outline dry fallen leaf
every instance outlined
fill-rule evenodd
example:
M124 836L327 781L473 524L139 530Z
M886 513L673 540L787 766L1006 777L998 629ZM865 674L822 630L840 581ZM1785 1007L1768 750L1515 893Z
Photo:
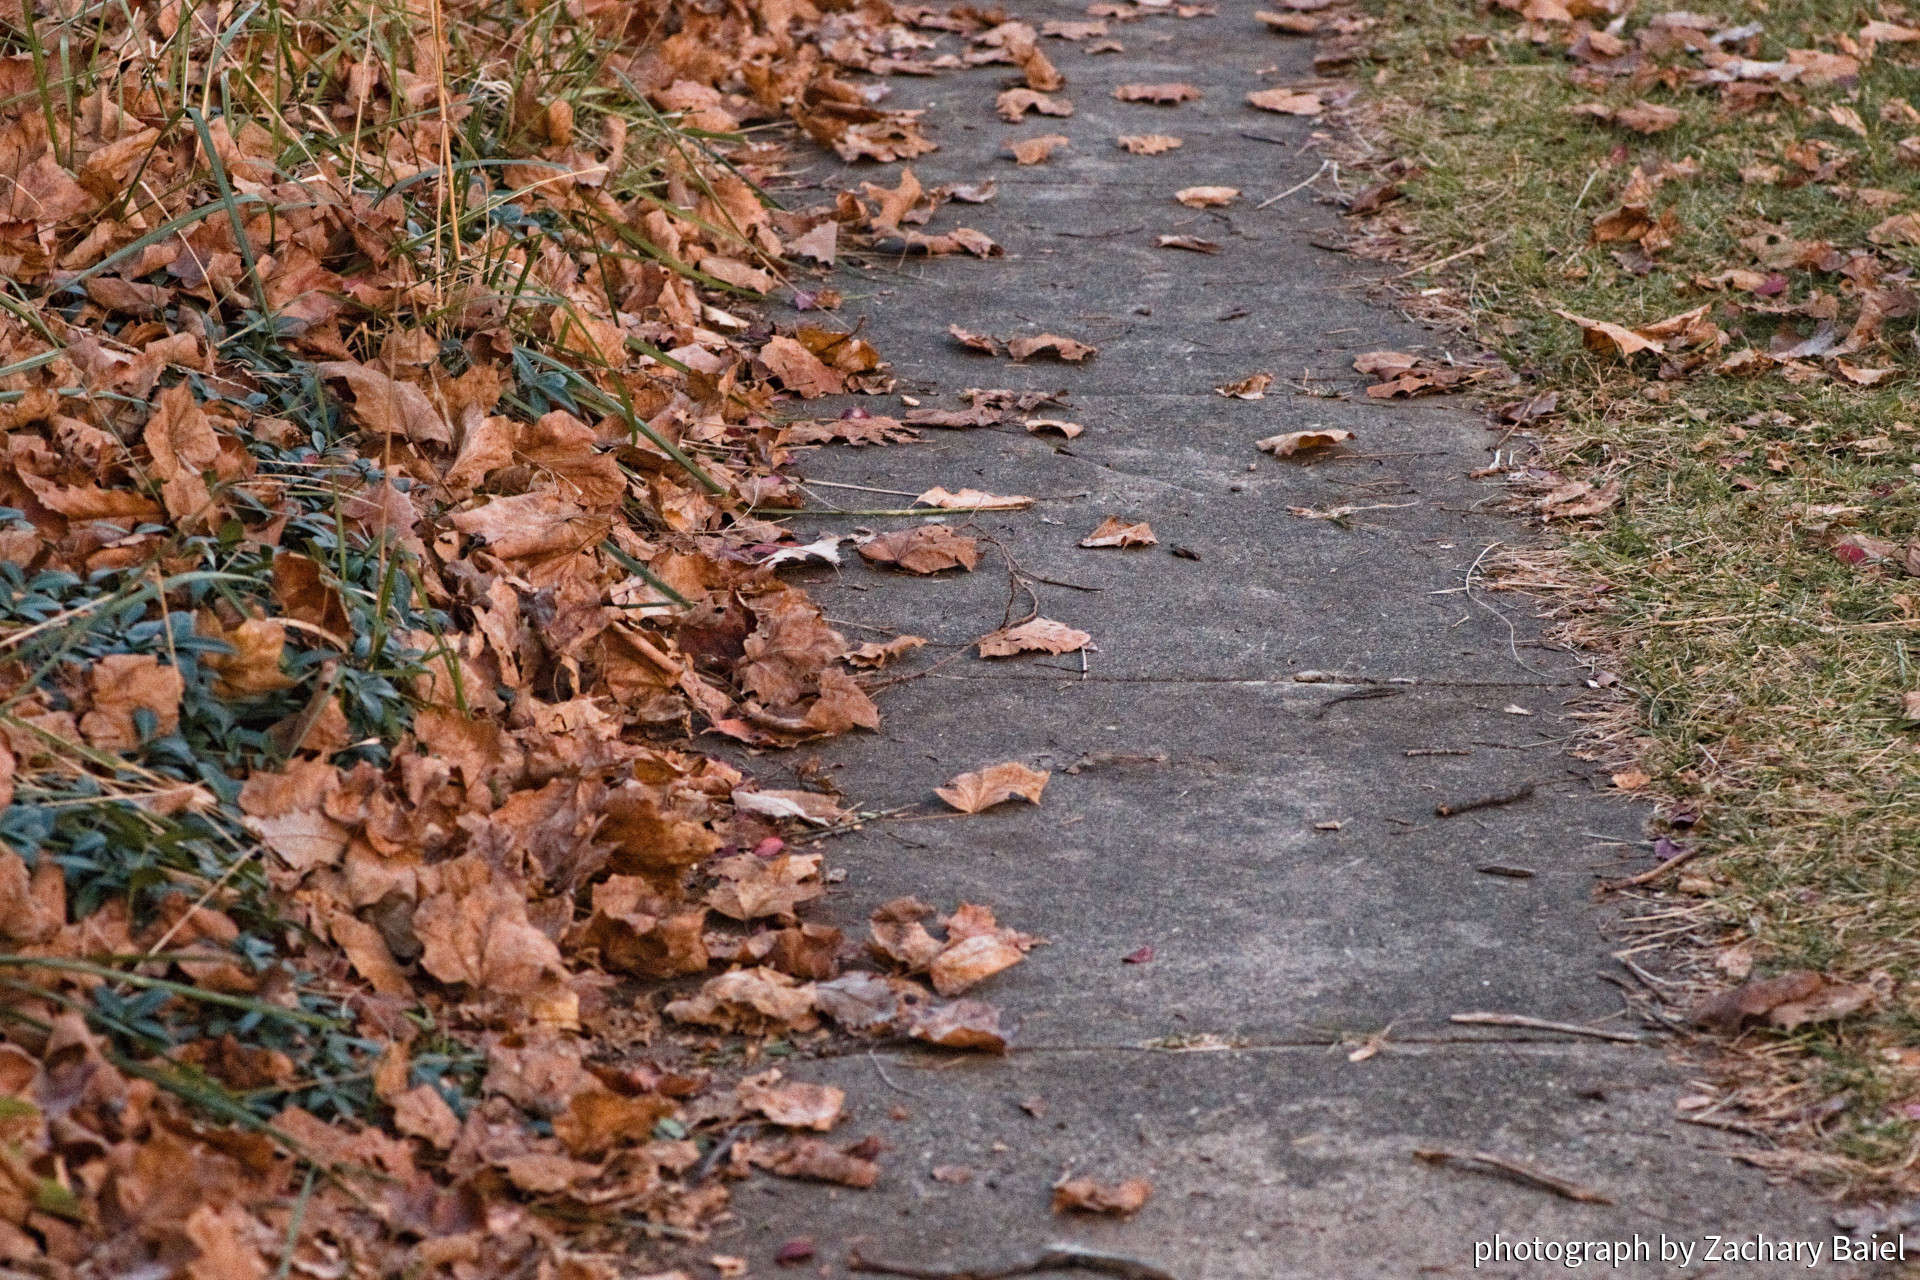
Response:
M741 1080L736 1090L741 1106L764 1116L773 1123L789 1128L809 1128L821 1132L829 1132L845 1110L845 1093L835 1086L782 1081L782 1072L776 1068Z
M955 777L944 787L936 789L936 794L954 808L964 813L975 813L1016 797L1037 805L1050 777L1050 772L1033 770L1016 762L1006 762L979 771L964 773Z
M1177 105L1183 102L1200 99L1203 95L1197 87L1184 83L1133 83L1117 86L1113 92L1114 98L1126 102L1146 102L1162 105Z
M1242 193L1237 189L1223 186L1196 186L1183 189L1175 193L1175 200L1190 208L1202 208L1224 206L1238 199Z
M1007 352L1014 361L1022 362L1038 354L1050 352L1060 360L1077 363L1098 352L1096 347L1065 337L1048 333L1038 335L1009 339L1007 343Z
M1600 514L1618 504L1622 495L1621 482L1616 479L1597 489L1585 481L1575 481L1554 489L1537 502L1536 509L1547 518L1582 518Z
M1152 1186L1146 1179L1132 1178L1116 1184L1103 1184L1090 1177L1077 1177L1057 1183L1053 1189L1052 1208L1055 1213L1079 1212L1117 1216L1130 1215L1144 1206L1152 1195Z
M895 660L927 644L924 638L912 635L900 635L889 641L869 643L849 652L846 659L856 667L875 669L885 667Z
M978 544L975 539L959 535L942 525L922 525L910 529L898 530L877 536L858 546L859 555L871 564L893 567L924 575L955 568L972 571L979 562Z
M997 510L1020 509L1033 505L1035 499L1022 495L996 495L967 487L957 492L950 492L943 487L936 487L923 492L914 499L915 504L955 510Z
M980 657L1007 656L1027 651L1035 651L1057 654L1076 651L1087 645L1092 638L1089 634L1045 618L1036 619L995 632L979 641L977 647Z
M1312 35L1320 30L1321 20L1306 14L1294 13L1283 14L1264 11L1257 11L1254 16L1273 30L1296 35Z
M917 1011L909 1028L909 1036L944 1048L1005 1054L1009 1046L1009 1034L1000 1029L998 1009L981 1001L965 998Z
M1264 399L1266 389L1273 382L1273 375L1263 372L1257 372L1243 379L1213 388L1217 394L1227 397L1248 400Z
M1316 428L1307 430L1279 434L1256 442L1256 447L1277 457L1287 457L1299 450L1327 447L1355 438L1353 432L1341 429Z
M1084 548L1129 547L1156 545L1158 540L1147 522L1127 523L1115 516L1107 516L1092 533L1079 541L1078 545Z
M1161 248L1173 248L1208 254L1218 254L1222 248L1219 243L1191 236L1181 235L1158 235L1155 240L1155 246Z
M1001 93L996 100L996 109L1002 117L1011 123L1018 123L1029 110L1050 117L1063 118L1074 114L1074 105L1064 98L1055 98L1028 88L1014 88Z
M878 1180L879 1166L870 1160L841 1151L822 1139L796 1137L777 1142L757 1141L736 1144L746 1148L745 1157L749 1162L779 1176L839 1184L863 1189L872 1187Z
M949 325L948 334L966 347L992 355L998 355L1000 349L997 339L990 335L971 332L962 329L956 325Z
M1317 116L1325 112L1325 104L1317 94L1309 92L1299 92L1282 88L1247 93L1246 101L1251 105L1264 110L1285 114L1308 116Z
M1131 154L1138 155L1157 155L1181 147L1184 139L1168 135L1148 134L1146 135L1122 135L1117 140L1117 144Z
M1056 150L1070 145L1070 140L1063 135L1047 134L1010 142L1009 148L1017 164L1024 166L1045 163Z
M1084 432L1084 425L1066 420L1038 417L1023 419L1022 426L1031 433L1052 432L1057 433L1069 439L1075 438Z
M1810 970L1796 970L1766 979L1756 979L1708 998L1693 1011L1694 1022L1731 1035L1749 1022L1764 1017L1774 1026L1789 1030L1802 1024L1838 1020L1878 1003L1878 993L1869 985L1844 983Z
M1681 112L1673 108L1641 101L1613 113L1613 122L1643 134L1651 134L1672 128L1683 118Z
M1636 790L1645 786L1652 780L1647 774L1638 770L1629 770L1611 775L1611 780L1616 787L1622 790Z

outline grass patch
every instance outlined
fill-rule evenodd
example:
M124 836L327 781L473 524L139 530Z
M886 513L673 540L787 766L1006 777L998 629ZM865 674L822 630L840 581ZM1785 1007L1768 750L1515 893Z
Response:
M1372 78L1364 133L1393 159L1405 197L1360 220L1358 248L1414 265L1485 246L1412 281L1414 314L1467 326L1520 373L1507 399L1557 389L1560 415L1532 428L1539 451L1513 457L1515 489L1530 497L1561 479L1621 482L1622 501L1603 517L1564 523L1559 549L1511 577L1554 580L1549 613L1617 677L1626 697L1591 711L1603 759L1644 769L1669 808L1704 812L1693 837L1712 849L1658 905L1694 949L1675 960L1680 993L1772 971L1805 967L1876 984L1887 996L1873 1017L1740 1039L1716 1112L1820 1145L1803 1167L1864 1186L1910 1162L1920 1138L1914 982L1920 967L1920 741L1904 701L1920 684L1920 580L1904 571L1905 549L1920 531L1920 406L1910 274L1920 253L1885 221L1920 206L1907 138L1919 131L1920 62L1911 43L1861 44L1867 22L1900 22L1898 9L1791 0L1721 6L1698 37L1754 24L1720 43L1643 36L1674 4L1641 5L1623 20L1538 21L1458 3L1371 2L1358 74ZM1725 338L1720 349L1621 355L1589 348L1559 310L1634 328L1704 305ZM1641 204L1669 243L1603 239L1636 171L1668 174ZM1757 64L1801 59L1822 73L1718 83L1704 74L1734 54ZM1678 111L1678 123L1648 135L1597 118L1645 102ZM1797 355L1785 349L1820 336L1823 319L1855 350ZM1750 377L1715 372L1741 350L1779 353ZM1630 68L1579 40L1596 29L1638 58ZM1877 291L1896 314L1877 326L1854 327Z

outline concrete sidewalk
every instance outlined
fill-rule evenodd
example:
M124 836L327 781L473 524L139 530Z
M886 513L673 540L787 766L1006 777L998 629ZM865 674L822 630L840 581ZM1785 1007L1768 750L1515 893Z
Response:
M1246 92L1311 77L1310 44L1270 36L1240 3L1211 18L1114 24L1127 52L1101 56L1049 39L1077 114L1008 127L992 113L1007 67L893 84L891 105L926 105L941 150L913 166L923 182L1000 180L995 203L947 208L928 230L973 224L1007 246L1006 259L927 261L842 273L847 304L913 395L950 409L967 386L1070 391L1074 441L1005 428L929 433L922 445L820 451L800 468L809 478L915 493L937 484L1042 497L1032 510L973 521L1039 580L1042 614L1093 634L1096 653L985 662L970 654L881 696L885 728L814 752L848 795L870 809L920 802L955 773L1011 759L1055 771L1043 802L964 819L875 824L827 850L851 874L818 916L862 936L872 907L910 892L946 910L970 900L1053 942L979 990L1021 1028L1005 1060L893 1052L795 1064L789 1075L846 1087L860 1132L886 1140L883 1183L869 1193L758 1179L736 1193L751 1230L721 1246L767 1272L782 1240L813 1236L819 1275L840 1275L849 1249L922 1267L1004 1267L1064 1239L1140 1258L1185 1280L1474 1274L1475 1242L1506 1238L1684 1240L1692 1266L1589 1264L1617 1275L1711 1274L1709 1236L1833 1237L1825 1207L1731 1159L1743 1139L1673 1120L1685 1073L1667 1049L1459 1026L1448 1015L1479 1009L1635 1030L1616 988L1593 877L1649 867L1641 811L1561 749L1578 725L1561 717L1587 672L1537 639L1523 601L1463 594L1466 571L1489 545L1533 536L1485 509L1489 435L1479 419L1443 400L1385 404L1298 396L1283 383L1307 370L1356 390L1355 353L1445 342L1365 303L1358 263L1310 247L1337 219L1305 191L1262 211L1252 206L1313 174L1312 123L1246 108ZM806 574L829 613L857 641L899 630L958 645L1000 624L1009 592L999 560L934 580L876 573L850 558L844 572ZM1048 1189L1066 1171L1152 1180L1154 1199L1127 1221L1055 1218ZM1606 1207L1411 1158L1429 1145L1495 1152L1605 1193ZM1002 335L1054 331L1100 346L1086 366L986 358L949 341L947 325ZM1354 431L1350 453L1279 461L1255 451L1256 439L1319 425ZM1092 551L1074 545L1108 514L1152 522L1158 548ZM1206 97L1173 109L1114 100L1118 83L1194 82ZM1048 165L1020 169L999 155L1007 139L1046 131L1073 139ZM1527 783L1532 799L1441 821L1433 806ZM1240 187L1247 198L1208 214L1177 205L1173 192L1199 183ZM826 193L899 172L823 164L808 174ZM1211 389L1262 370L1280 377L1264 401L1226 400ZM1156 158L1126 155L1116 136L1178 134L1186 145ZM1373 505L1346 526L1287 514L1288 506ZM1224 245L1217 257L1151 247L1156 234L1194 234ZM904 520L803 517L802 537ZM850 508L906 501L824 487L815 494ZM1563 1264L1500 1263L1477 1275L1546 1275ZM1019 17L1085 20L1079 5L1038 4ZM1738 1263L1724 1274L1807 1274L1803 1265ZM1390 1029L1376 1056L1349 1062L1354 1041ZM1531 880L1478 874L1488 862L1534 868ZM964 1183L930 1177L950 1165L972 1170Z

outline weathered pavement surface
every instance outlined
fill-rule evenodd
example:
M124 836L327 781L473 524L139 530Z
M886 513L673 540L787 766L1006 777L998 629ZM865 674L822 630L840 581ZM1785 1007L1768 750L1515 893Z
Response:
M1311 123L1245 107L1246 92L1311 76L1308 44L1267 35L1240 0L1212 18L1113 24L1127 52L1100 56L1048 39L1078 113L1009 127L991 109L1008 67L894 84L893 105L926 105L942 149L913 166L924 183L999 178L995 203L943 209L927 231L974 225L1008 247L1005 260L908 262L842 273L846 307L927 405L960 409L963 387L1067 390L1085 434L1067 444L1019 428L929 433L919 446L822 450L800 468L810 478L913 494L937 484L1043 497L1033 510L973 520L1007 549L1034 581L1044 615L1092 633L1097 653L984 661L970 654L882 695L883 731L818 751L847 795L874 809L921 803L954 773L1012 759L1056 771L1042 803L951 820L878 823L828 849L849 872L824 917L863 937L866 912L895 895L992 904L1005 922L1053 941L978 990L1021 1029L1008 1060L891 1052L796 1064L790 1075L845 1086L855 1114L837 1133L885 1139L884 1181L869 1193L758 1179L738 1192L749 1230L722 1245L767 1272L782 1240L813 1236L825 1275L841 1275L848 1250L925 1267L1003 1267L1063 1239L1151 1261L1184 1280L1473 1274L1476 1240L1682 1239L1694 1248L1692 1267L1626 1266L1615 1274L1711 1274L1709 1235L1832 1240L1825 1208L1730 1158L1743 1139L1672 1120L1686 1074L1665 1050L1454 1025L1449 1014L1482 1009L1626 1029L1593 877L1649 867L1641 811L1560 750L1577 725L1561 718L1587 672L1541 643L1521 601L1477 602L1458 589L1487 545L1531 536L1485 508L1489 433L1459 407L1308 398L1278 382L1263 402L1224 400L1211 388L1262 370L1293 380L1306 368L1357 392L1353 354L1442 341L1363 301L1361 264L1310 247L1337 219L1303 192L1260 212L1252 206L1314 173ZM920 580L876 573L849 554L845 570L801 575L856 641L906 631L952 647L1001 625L1008 575L992 556L973 574ZM1067 1170L1153 1181L1154 1200L1129 1221L1055 1218L1048 1188ZM1609 1208L1410 1158L1424 1145L1493 1151L1604 1192ZM1003 335L1054 331L1099 345L1086 366L985 358L950 342L947 324ZM1255 452L1257 438L1319 424L1355 431L1352 454L1281 462ZM1110 513L1152 522L1160 547L1085 551L1074 544ZM1115 84L1186 80L1206 95L1177 109L1115 101ZM999 153L1008 138L1045 132L1073 139L1048 165L1019 169ZM1440 821L1433 805L1530 782L1530 801ZM898 169L820 163L805 176L827 193L866 180L894 186ZM1212 214L1183 209L1172 192L1197 183L1241 187L1247 198ZM801 518L802 536L904 525L898 517ZM844 508L904 506L908 498L821 486L814 497ZM1153 131L1186 139L1172 154L1134 158L1113 139ZM1347 526L1288 515L1288 506L1374 505ZM1167 232L1220 241L1213 257L1151 247ZM1361 1063L1335 1042L1389 1029L1385 1048ZM1025 21L1085 18L1077 4L1026 3ZM1718 1274L1807 1274L1802 1266L1739 1263ZM1529 881L1475 873L1488 862L1535 868ZM1535 1276L1563 1267L1501 1263L1478 1274ZM935 1181L932 1168L965 1165L970 1182Z

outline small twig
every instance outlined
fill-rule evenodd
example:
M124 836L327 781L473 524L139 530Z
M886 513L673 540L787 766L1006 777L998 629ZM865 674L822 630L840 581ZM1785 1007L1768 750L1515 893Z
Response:
M1709 1116L1691 1116L1681 1115L1676 1118L1686 1123L1744 1135L1772 1144L1771 1136L1754 1126L1738 1121L1714 1118Z
M1517 665L1533 674L1543 674L1520 658L1517 649L1517 635L1513 622L1506 615L1473 593L1473 576L1486 556L1496 547L1503 545L1500 541L1490 542L1479 554L1466 572L1463 585L1468 599L1478 604L1492 614L1507 627L1510 653Z
M922 1100L927 1100L926 1096L899 1085L887 1074L874 1049L869 1048L867 1055L885 1084L894 1091L907 1096Z
M1497 243L1511 233L1503 233L1491 240L1478 243L1468 248L1426 264L1422 265L1388 278L1389 281L1395 281L1439 267L1466 256L1481 254L1493 243Z
M1603 892L1611 892L1649 884L1697 856L1702 851L1699 845L1682 851L1650 870L1630 877L1602 882L1598 889Z
M1444 756L1466 756L1471 754L1470 749L1451 749L1433 748L1431 749L1412 749L1405 751L1405 757Z
M1327 169L1332 162L1324 160L1319 169L1309 178L1255 206L1256 210L1264 209L1310 185L1317 180Z
M1500 1026L1551 1032L1594 1038L1623 1043L1643 1044L1645 1039L1636 1033L1622 1032L1513 1014L1486 1012L1471 1012L1451 1015L1450 1021L1459 1024Z
M1615 1203L1604 1194L1522 1164L1483 1152L1459 1152L1438 1148L1421 1148L1414 1151L1414 1158L1431 1163L1456 1165L1470 1171L1502 1173L1525 1184L1577 1202L1610 1205Z
M1481 809L1514 803L1528 798L1534 793L1535 784L1530 781L1511 791L1492 794L1462 801L1444 802L1436 805L1434 812L1440 817L1449 817Z
M1370 700L1397 696L1404 691L1396 687L1373 687L1344 694L1328 699L1322 703L1313 718L1317 720L1323 719L1328 710L1335 705L1351 701Z
M711 1174L741 1137L748 1132L760 1128L759 1122L748 1122L733 1126L713 1146L694 1167L688 1179L689 1184L697 1185Z

